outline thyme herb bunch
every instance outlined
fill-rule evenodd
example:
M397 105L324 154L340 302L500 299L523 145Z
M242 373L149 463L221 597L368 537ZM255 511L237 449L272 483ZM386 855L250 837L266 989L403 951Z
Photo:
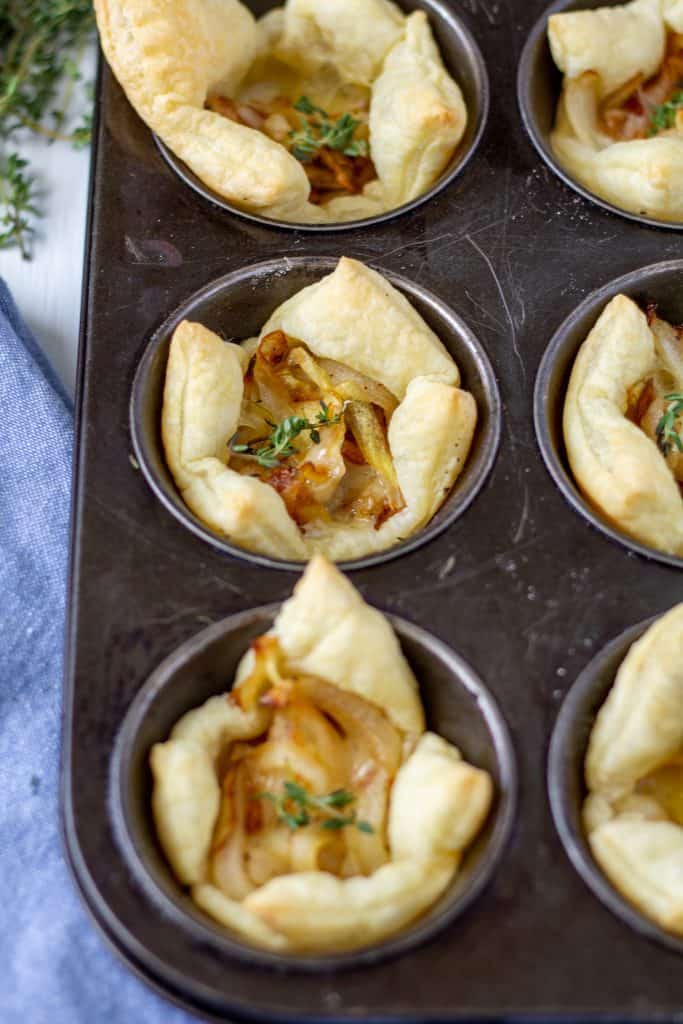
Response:
M40 215L35 177L20 150L22 129L40 135L51 141L67 141L78 147L87 145L90 140L91 119L89 114L72 131L65 128L74 91L81 78L78 68L78 59L94 30L94 15L91 0L0 0L0 247L17 245L24 258L29 258L35 221Z

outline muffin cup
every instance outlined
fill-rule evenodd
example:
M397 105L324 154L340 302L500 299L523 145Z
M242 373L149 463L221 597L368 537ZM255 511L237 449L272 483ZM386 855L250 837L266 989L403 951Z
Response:
M463 172L479 145L487 122L490 102L489 81L483 57L475 39L460 18L441 0L395 0L406 14L423 9L427 14L444 62L449 72L460 85L468 112L468 121L465 133L448 165L433 186L414 200L379 215L354 221L325 224L303 224L270 218L240 208L229 202L201 181L169 148L158 136L153 135L162 156L171 169L182 181L205 199L229 213L267 227L313 233L328 233L375 226L416 209L447 187ZM242 0L255 16L260 17L276 6L283 5L269 0Z
M666 931L635 908L611 883L593 856L582 823L582 806L587 793L584 777L584 764L590 735L597 714L607 697L620 666L630 648L656 620L658 616L629 628L605 647L587 666L579 676L562 704L552 736L548 759L548 790L553 819L563 845L572 864L587 885L607 908L637 932L683 954L683 940Z
M605 307L616 294L624 293L642 306L649 302L656 302L662 317L674 324L683 323L683 260L673 260L644 267L611 281L588 296L563 323L552 337L541 362L536 380L534 398L534 417L537 440L547 468L568 503L594 527L624 547L645 557L678 568L683 568L683 558L661 552L636 541L609 524L582 493L571 472L564 443L562 421L566 392L574 362L580 348Z
M484 827L466 853L457 874L447 892L413 924L382 943L363 950L335 955L282 955L263 951L239 940L198 909L173 876L157 840L151 809L152 779L148 758L152 745L167 739L173 726L184 713L231 687L237 664L253 640L270 628L281 605L275 604L234 615L210 626L180 646L155 670L131 704L116 741L111 767L111 811L115 835L122 853L139 886L173 928L181 929L190 940L205 943L224 954L267 967L326 971L376 963L414 948L453 922L474 901L490 879L504 851L515 817L517 778L515 758L507 726L492 696L467 664L440 641L413 624L392 616L387 616L419 681L429 727L458 746L464 758L493 775L495 793L493 805Z
M337 259L300 257L269 261L237 271L206 286L175 311L154 334L141 360L134 379L130 408L131 435L137 460L156 497L187 528L219 550L263 566L298 571L303 563L276 559L246 550L215 533L191 512L178 491L165 460L160 429L165 374L171 337L178 324L186 318L203 323L224 337L242 339L258 334L273 311L285 300L335 269ZM408 552L433 539L460 517L477 496L494 464L501 437L501 403L495 376L482 346L462 320L433 294L401 277L381 270L382 275L403 293L443 342L460 367L464 387L472 393L478 406L478 422L468 459L450 494L430 522L424 528L390 549L340 564L345 570L360 569L383 563Z
M679 231L683 230L683 223L659 219L627 211L595 194L566 171L556 157L551 147L550 139L562 86L562 73L554 63L547 37L547 22L550 15L571 11L622 5L627 0L559 0L549 6L531 30L521 56L518 69L517 84L518 102L524 125L532 143L544 161L563 182L585 198L614 214L645 225Z

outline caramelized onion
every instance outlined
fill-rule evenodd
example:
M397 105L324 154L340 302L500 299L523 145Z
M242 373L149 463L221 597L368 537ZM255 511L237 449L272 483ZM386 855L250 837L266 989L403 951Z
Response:
M266 702L273 710L267 732L256 740L235 743L220 763L227 766L222 789L223 797L212 843L211 868L213 880L229 898L239 900L274 877L294 871L328 871L341 877L371 874L388 861L387 821L390 790L403 755L403 737L380 708L362 697L317 677L293 673L274 636L263 636L253 644L254 663L248 676L236 686L232 696L245 708ZM285 787L294 783L309 796L298 804ZM337 804L315 799L344 792L344 803ZM341 821L337 827L329 826L335 817Z
M214 852L212 864L214 878L217 885L230 899L241 900L255 888L248 878L244 867L245 843L245 813L246 809L245 776L243 765L238 764L227 774L223 787L234 809L232 826L226 837Z
M298 676L296 687L340 726L347 738L356 734L362 737L371 755L384 769L392 780L397 771L401 761L402 741L398 731L378 707L361 697L333 685L315 676Z
M330 387L340 399L369 402L378 406L384 411L387 423L398 405L398 401L390 391L380 383L346 365L330 359L323 358L319 360L319 364L326 373L330 382Z
M406 506L401 492L386 436L379 414L374 406L368 403L352 401L347 407L346 418L357 444L367 463L377 472L384 482L388 504L393 514Z

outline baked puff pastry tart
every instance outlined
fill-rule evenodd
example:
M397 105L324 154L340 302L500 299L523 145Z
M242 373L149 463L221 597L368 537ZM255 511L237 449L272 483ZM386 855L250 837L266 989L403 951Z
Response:
M590 737L585 768L589 793L584 806L584 820L592 852L604 872L617 889L645 915L665 929L683 935L683 604L678 605L654 623L631 649L621 665L613 687L596 720Z
M564 408L564 436L571 469L582 491L610 524L641 543L668 554L683 556L683 330L659 318L653 306L644 313L629 297L619 294L607 305L579 352L572 370Z
M230 344L197 323L182 322L171 339L162 410L162 435L167 462L186 505L212 530L244 548L276 558L303 561L318 551L337 561L350 560L391 547L423 527L436 513L466 462L478 415L474 398L459 387L459 371L450 354L407 300L374 270L344 257L333 273L290 298L273 313L257 339Z
M378 943L410 924L444 893L457 871L463 852L481 829L492 803L491 776L464 761L456 747L426 729L417 683L386 618L366 604L348 580L325 559L317 555L281 610L271 631L256 640L238 668L233 690L182 716L167 741L152 747L153 813L161 845L179 882L189 888L196 905L240 938L256 946L279 952L335 953Z
M445 69L424 11L406 16L388 0L289 0L257 21L239 0L94 0L102 44L111 67L139 115L181 160L211 189L236 207L271 218L298 223L330 223L356 220L396 208L426 192L445 169L464 134L468 115L460 89Z
M548 19L548 36L553 58L565 77L551 144L556 156L566 171L598 196L627 211L657 219L683 222L683 4L678 0L635 0L625 5L555 14Z

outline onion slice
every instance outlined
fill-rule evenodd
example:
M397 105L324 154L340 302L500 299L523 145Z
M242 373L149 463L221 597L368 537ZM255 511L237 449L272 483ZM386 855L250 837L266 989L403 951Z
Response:
M401 492L384 428L378 412L371 403L351 401L347 407L346 412L347 423L366 462L377 472L384 482L388 504L393 515L405 507L405 501Z

